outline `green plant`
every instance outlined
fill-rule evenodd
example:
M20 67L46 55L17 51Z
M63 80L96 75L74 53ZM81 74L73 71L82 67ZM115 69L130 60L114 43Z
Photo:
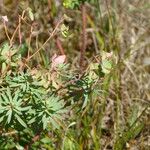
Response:
M92 0L64 0L63 4L66 8L75 9L73 8L78 8L80 5L81 4L85 2L89 2Z
M42 125L44 130L49 122L53 123L54 127L55 125L55 128L57 123L52 119L55 118L61 119L60 113L64 114L64 108L63 110L64 104L62 100L61 102L59 97L53 95L50 91L45 89L40 82L40 81L33 79L31 75L22 73L20 74L14 74L13 77L6 76L6 78L2 83L0 103L1 109L0 116L1 114L1 121L3 125L7 125L11 126L15 123L22 125L23 127L27 127L28 125L37 124Z
M10 47L8 43L4 43L0 49L0 63L1 73L4 73L7 69L8 65L10 69L11 68L15 68L18 67L17 61L18 63L20 59L21 61L21 54L17 54L18 51L16 47L15 46L11 47Z
M58 129L64 127L63 122L65 115L68 110L65 106L65 101L64 103L63 97L56 92L57 88L61 85L61 82L65 82L69 79L71 74L68 74L67 69L68 71L68 64L57 64L56 59L51 65L52 70L50 72L47 70L38 70L34 69L26 68L27 63L22 61L25 60L24 54L22 55L26 49L22 47L20 49L16 46L15 48L14 46L10 47L6 42L2 47L0 52L1 58L1 66L2 74L0 86L1 87L0 92L1 90L0 97L0 121L1 125L0 126L3 130L3 134L0 142L1 146L0 148L5 149L10 149L15 147L20 149L21 147L25 147L26 144L30 144L32 138L36 137L36 134L42 135L44 131L45 131L50 127L53 131ZM9 139L7 136L8 134L12 135ZM17 141L15 141L15 137L19 137ZM54 75L55 80L51 79ZM8 142L4 142L7 138ZM53 69L55 66L55 72Z
M34 78L28 73L12 73L10 77L10 74L6 75L1 84L0 105L0 116L1 128L5 129L5 133L4 136L10 129L13 131L20 132L26 132L23 130L30 130L35 132L36 134L36 130L44 130L49 126L50 126L55 129L55 128L59 128L61 126L60 121L63 120L66 110L64 107L65 104L63 100L58 96L54 94L49 86L47 87L43 86L43 83L41 78ZM34 135L29 135L32 136Z

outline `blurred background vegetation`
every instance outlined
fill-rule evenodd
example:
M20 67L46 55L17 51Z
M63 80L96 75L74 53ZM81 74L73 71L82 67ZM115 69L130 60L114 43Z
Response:
M1 145L0 149L42 149L55 150L59 149L66 150L121 150L125 149L134 150L150 150L150 55L150 0L72 0L19 0L0 0L0 34L1 32L0 40L1 48L6 42L11 47L18 50L21 55L21 61L18 61L17 69L10 69L1 67L1 84L4 80L5 75L11 76L11 72L25 72L29 69L33 76L40 70L39 76L46 78L44 75L49 74L49 70L51 70L52 58L54 54L66 56L66 63L69 64L69 71L62 67L60 74L64 74L63 79L57 81L54 86L53 92L55 92L65 100L65 106L69 111L64 119L60 129L53 129L49 127L37 136L37 132L33 132L25 131L26 139L21 138L21 133L11 134L12 129L4 129L0 124L0 141ZM96 70L96 65L102 63L102 52L109 54L113 53L115 64L111 72L103 71L103 75L99 75L98 79L95 79L92 73L92 81L85 82L87 73L89 78L91 65ZM89 100L82 105L87 93ZM55 80L55 73L50 75L51 80ZM8 21L4 20L2 16L7 16ZM72 79L75 84L68 84ZM111 63L107 67L111 69ZM49 81L43 81L45 85ZM3 83L1 87L6 86ZM17 63L15 58L14 63Z

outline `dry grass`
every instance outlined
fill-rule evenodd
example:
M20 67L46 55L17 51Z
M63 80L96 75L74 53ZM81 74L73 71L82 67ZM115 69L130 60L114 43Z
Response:
M68 134L74 133L71 136L77 143L82 145L86 143L88 148L92 145L93 138L88 138L88 135L93 135L97 138L101 138L101 150L110 150L116 141L123 132L128 130L129 124L134 120L138 119L138 121L144 123L144 128L137 137L126 142L126 149L131 150L149 150L150 148L150 92L150 13L150 0L115 0L109 1L103 0L105 1L100 1L101 15L99 14L98 5L92 5L86 4L88 16L92 19L93 26L89 21L87 29L88 34L86 54L86 62L87 66L100 53L103 47L103 43L108 51L114 51L118 59L117 71L115 71L113 80L109 84L108 90L109 92L106 99L106 104L102 118L101 134L95 132L99 130L98 124L92 122L90 127L84 128L89 132L85 136L86 140L82 143L82 139L80 135L83 131L79 128L80 122L76 126L74 132L73 130ZM78 70L79 65L80 47L82 25L81 18L81 14L79 10L65 10L60 6L50 6L50 2L45 4L38 1L26 1L24 6L23 2L16 5L17 1L15 0L4 4L0 0L0 15L7 15L9 19L8 25L9 35L13 35L17 23L18 25L18 14L28 6L32 7L35 17L35 21L33 22L29 21L29 18L25 18L22 22L21 26L22 40L27 46L31 46L31 52L40 47L49 36L49 32L52 30L53 25L64 12L72 19L69 23L71 35L66 39L58 34L58 36L62 43L62 45L68 58L68 62L71 62L72 70ZM50 57L54 53L60 53L60 51L55 43L55 39L52 39L49 43L45 45L46 54ZM0 39L0 43L6 41L6 37L3 28L2 21L0 24L0 31L1 35ZM30 45L29 41L31 26L32 25L34 33L32 36L32 44ZM39 55L35 57L37 63L43 64L43 59ZM99 109L92 108L96 117L101 114L97 114ZM104 43L99 42L98 35L99 33ZM16 35L14 41L19 44L18 35ZM109 21L109 25L111 29L107 32L107 21ZM86 122L85 116L78 119L83 123L80 119L82 118ZM79 130L78 135L74 136L76 131ZM90 117L91 123L95 118ZM147 106L148 108L143 113L143 111ZM115 17L115 21L113 23L113 17ZM53 10L59 7L57 11ZM113 33L113 28L115 29L115 33ZM73 118L77 119L78 115Z

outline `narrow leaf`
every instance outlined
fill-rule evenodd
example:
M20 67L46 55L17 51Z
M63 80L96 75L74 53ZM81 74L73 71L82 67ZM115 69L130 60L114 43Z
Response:
M17 120L20 124L26 128L27 128L27 126L25 122L16 114L15 115L15 116Z
M12 109L10 109L7 113L8 116L7 121L8 125L10 123L12 116Z

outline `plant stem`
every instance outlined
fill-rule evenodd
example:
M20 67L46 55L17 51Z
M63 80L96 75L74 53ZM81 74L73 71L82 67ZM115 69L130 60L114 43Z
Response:
M85 55L85 53L87 45L87 41L86 28L87 24L86 15L86 8L85 4L82 4L81 6L82 20L82 44L80 58L80 66L83 66L83 62Z

